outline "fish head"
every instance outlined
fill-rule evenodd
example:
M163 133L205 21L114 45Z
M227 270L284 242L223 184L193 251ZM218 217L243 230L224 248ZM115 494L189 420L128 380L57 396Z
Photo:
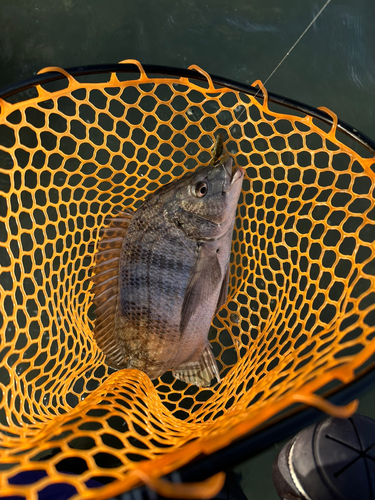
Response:
M195 171L180 179L181 184L176 194L179 208L177 215L178 224L188 237L197 240L213 240L219 238L226 233L233 224L244 177L244 170L240 167L233 167L233 159L227 155L215 165L211 164Z

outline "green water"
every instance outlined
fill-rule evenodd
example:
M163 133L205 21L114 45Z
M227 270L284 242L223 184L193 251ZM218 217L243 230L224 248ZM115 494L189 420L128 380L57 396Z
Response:
M209 72L250 84L257 79L265 80L298 38L326 1L318 0L235 0L231 2L220 0L136 0L2 0L0 6L0 87L28 78L44 67L52 65L64 67L104 63L115 63L127 58L136 58L142 62L182 67L197 64ZM375 137L373 94L375 79L375 33L373 26L375 3L371 0L332 0L323 13L294 49L267 84L268 90L316 106L324 105L332 109L343 119L371 137Z

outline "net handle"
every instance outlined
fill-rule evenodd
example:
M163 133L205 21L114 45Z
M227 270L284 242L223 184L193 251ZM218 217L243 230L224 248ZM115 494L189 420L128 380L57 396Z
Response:
M316 408L328 414L333 417L346 419L350 417L357 411L358 407L358 400L354 400L348 404L344 406L338 406L333 404L327 400L318 395L314 394L308 394L296 393L293 397L294 401L308 405Z
M325 112L332 117L332 126L330 132L327 134L332 141L336 140L336 133L338 121L338 118L336 114L328 108L324 106L319 106L318 109Z
M167 480L160 478L153 478L142 471L138 470L132 471L149 487L155 491L160 495L167 498L176 499L196 500L201 499L209 499L217 495L223 488L225 481L225 473L221 472L201 482L183 483L173 483Z
M263 104L266 109L268 109L268 92L265 87L261 80L255 80L252 85L252 87L254 87L258 86L259 90L255 95L254 97L256 97L259 92L261 92L263 97Z
M211 92L218 92L218 89L216 89L213 83L211 76L204 70L197 65L193 64L188 67L189 70L194 70L202 75L206 80L208 85L208 89L207 90ZM185 83L186 85L189 81L189 78L186 78L180 77L181 83Z
M121 61L120 60L119 64L128 64L137 66L138 69L140 73L140 78L138 79L142 82L147 82L148 80L148 78L144 69L142 65L138 60L132 59L126 59Z
M59 67L51 66L52 67L47 67L40 70L37 74L42 74L52 72L56 72L61 74L66 77L68 81L68 85L67 89L71 91L78 87L79 86L79 82L71 75L65 70ZM46 90L40 85L36 85L36 89L40 98L44 96L48 98L51 93Z

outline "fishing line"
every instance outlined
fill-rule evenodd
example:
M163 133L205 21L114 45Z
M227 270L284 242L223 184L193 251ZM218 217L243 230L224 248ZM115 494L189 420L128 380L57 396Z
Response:
M292 51L300 41L310 28L323 12L328 5L331 1L332 0L328 0L325 4L321 9L316 15L300 36L282 59L268 77L263 84L265 85L277 70ZM258 91L254 97L259 93L259 89Z
M315 16L299 37L296 41L281 60L273 70L264 82L264 87L266 84L282 64L292 51L297 45L308 31L311 27L324 11L331 1L332 0L327 0L326 2L320 10ZM247 108L245 106L244 108L237 118L237 122ZM254 96L255 99L261 90L262 89L258 89L258 90ZM234 123L229 129L230 132L232 128L238 123ZM225 138L230 136L227 131ZM210 137L211 141L213 139Z

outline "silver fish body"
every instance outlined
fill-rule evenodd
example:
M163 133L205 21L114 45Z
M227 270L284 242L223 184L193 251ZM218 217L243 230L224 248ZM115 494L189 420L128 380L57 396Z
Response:
M229 275L229 264L234 220L244 174L241 168L232 168L233 159L229 157L215 165L208 165L162 187L150 195L134 214L122 213L104 230L97 257L94 281L96 285L94 290L97 313L94 335L99 347L107 354L106 363L115 368L134 368L144 371L153 380L169 370L179 379L202 386L209 386L213 377L220 378L207 337L214 312L226 301Z

